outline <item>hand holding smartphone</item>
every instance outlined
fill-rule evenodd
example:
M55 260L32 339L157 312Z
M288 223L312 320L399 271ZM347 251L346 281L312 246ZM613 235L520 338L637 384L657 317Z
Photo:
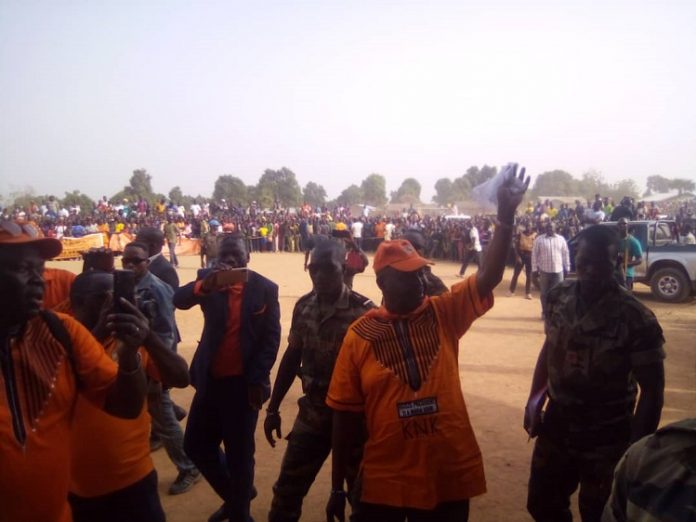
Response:
M245 268L234 268L214 271L205 278L203 285L203 290L207 292L218 290L237 283L248 281L248 270Z
M123 298L135 305L135 288L136 284L135 279L135 273L131 270L115 270L113 276L113 309L115 313L130 313L130 311L125 309L122 305L120 299Z

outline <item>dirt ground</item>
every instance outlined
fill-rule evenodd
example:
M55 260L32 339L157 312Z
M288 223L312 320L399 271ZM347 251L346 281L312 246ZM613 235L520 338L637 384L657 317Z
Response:
M488 493L472 501L470 520L475 521L531 521L525 510L528 469L532 448L522 427L522 415L536 358L543 340L543 331L538 298L525 300L519 286L517 296L505 297L511 274L509 269L495 293L496 303L492 310L476 322L460 342L460 377L471 420L483 453L487 479ZM638 285L637 294L656 314L665 332L666 346L666 390L662 424L696 415L696 343L694 336L696 301L674 305L660 303L652 299L646 286ZM284 350L295 300L311 289L310 277L303 271L302 255L287 253L253 254L250 267L279 284L283 334L278 362ZM222 503L203 479L188 493L177 496L167 496L167 489L176 476L176 470L162 449L153 455L159 475L162 502L170 522L204 522ZM257 427L256 475L255 482L259 496L252 502L252 515L257 522L265 522L285 445L283 441L273 450L264 438L262 425L265 414L261 413ZM330 465L327 461L305 501L302 520L313 522L325 520L324 509L330 488ZM198 307L188 311L177 311L177 320L183 340L179 347L180 353L190 362L202 329L203 317ZM296 401L302 391L297 380L281 406L284 435L291 426L297 411ZM354 289L379 303L380 295L372 269L355 277ZM199 257L180 257L179 276L183 284L195 278ZM432 270L448 285L455 284L458 265L440 261ZM171 392L177 403L188 408L193 395L193 388ZM63 262L54 265L79 272L79 263Z

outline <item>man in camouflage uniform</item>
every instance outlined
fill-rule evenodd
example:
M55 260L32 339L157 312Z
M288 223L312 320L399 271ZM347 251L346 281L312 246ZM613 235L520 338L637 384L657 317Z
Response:
M648 520L696 522L696 418L683 420L663 427L653 435L642 439L630 447L616 468L612 493L602 518L603 522L623 522L639 520Z
M274 494L268 520L274 522L296 521L300 518L303 499L331 450L332 411L324 403L337 355L345 334L350 324L374 306L369 299L349 289L343 282L345 266L345 248L340 241L319 241L312 251L308 268L313 284L313 291L299 299L294 308L288 344L278 370L264 424L264 433L271 446L275 447L274 430L278 438L282 437L279 407L297 374L301 376L304 395L298 400L299 412L291 432L278 479L273 488Z
M662 331L653 313L620 286L613 277L618 237L613 229L597 225L582 231L576 258L578 281L565 281L549 291L546 321L546 340L538 360L525 417L525 427L532 436L537 435L533 426L540 425L532 459L527 508L536 521L562 522L572 520L569 504L570 495L580 486L579 505L583 521L599 521L610 492L613 469L630 442L654 432L659 422L663 400L664 379ZM549 400L543 419L539 422L540 409L535 409L534 400L547 385ZM634 414L638 384L640 397Z

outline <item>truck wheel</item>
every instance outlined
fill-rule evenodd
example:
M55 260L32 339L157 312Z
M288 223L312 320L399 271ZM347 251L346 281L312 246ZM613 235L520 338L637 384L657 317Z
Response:
M670 302L680 302L685 300L690 294L690 288L688 279L681 270L667 267L657 270L652 277L650 283L652 294L659 300Z

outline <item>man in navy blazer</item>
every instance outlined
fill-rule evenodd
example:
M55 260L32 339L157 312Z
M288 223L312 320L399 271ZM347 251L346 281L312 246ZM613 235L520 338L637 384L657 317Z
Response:
M280 342L280 315L277 284L250 270L246 270L246 281L232 282L229 277L220 277L221 272L233 268L246 268L249 258L245 238L237 233L226 237L221 241L217 265L213 269L199 269L197 280L181 287L174 294L174 304L178 309L187 309L200 304L205 319L203 332L190 368L191 382L196 390L192 403L185 435L184 449L225 504L208 519L213 522L224 520L248 522L253 486L254 462L254 436L259 410L270 394L270 371L275 361ZM224 457L219 450L221 441L225 449Z

